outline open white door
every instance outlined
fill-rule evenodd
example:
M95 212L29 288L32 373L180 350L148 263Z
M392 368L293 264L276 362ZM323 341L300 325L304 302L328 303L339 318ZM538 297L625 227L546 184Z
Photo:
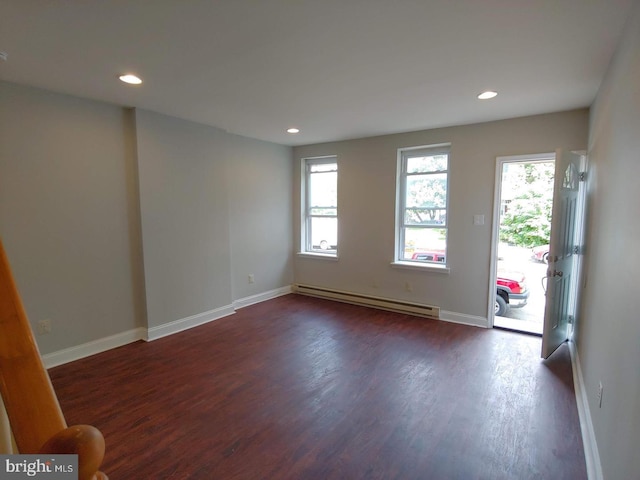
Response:
M555 180L549 255L548 260L546 302L542 343L542 358L548 358L568 337L568 324L575 311L578 285L574 277L576 268L579 213L578 202L579 198L580 170L583 156L569 152L556 151Z

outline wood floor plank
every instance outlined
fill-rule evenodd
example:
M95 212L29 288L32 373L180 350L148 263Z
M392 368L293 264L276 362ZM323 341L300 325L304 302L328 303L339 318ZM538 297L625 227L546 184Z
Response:
M289 295L238 310L238 314L153 342L139 342L52 369L50 375L68 423L92 423L104 433L108 447L103 469L112 479L448 479L587 479L568 349L564 346L547 361L539 360L540 338L506 332L476 328L294 295Z

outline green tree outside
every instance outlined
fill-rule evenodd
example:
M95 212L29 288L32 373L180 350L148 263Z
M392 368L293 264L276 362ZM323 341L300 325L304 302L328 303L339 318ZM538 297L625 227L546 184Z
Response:
M554 163L550 162L542 163L524 163L506 164L503 173L503 191L511 191L512 197L503 202L500 227L500 241L514 245L529 248L549 243L552 209L554 169Z

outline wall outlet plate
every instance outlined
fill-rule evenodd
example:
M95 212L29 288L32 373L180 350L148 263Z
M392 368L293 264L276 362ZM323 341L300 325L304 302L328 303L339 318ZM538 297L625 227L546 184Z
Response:
M39 335L42 335L51 333L52 328L51 321L50 319L43 319L45 320L40 320L37 325L37 331Z

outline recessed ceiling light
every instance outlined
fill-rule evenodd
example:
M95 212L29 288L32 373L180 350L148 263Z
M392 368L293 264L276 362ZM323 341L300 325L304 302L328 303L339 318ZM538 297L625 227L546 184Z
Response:
M119 75L119 79L123 82L134 85L138 85L142 83L141 79L135 75L131 74L130 74Z
M496 97L498 95L497 92L493 91L486 91L480 94L479 94L477 98L482 100L489 99Z
M294 134L298 133L301 131L297 128L293 127L287 129L287 133Z

